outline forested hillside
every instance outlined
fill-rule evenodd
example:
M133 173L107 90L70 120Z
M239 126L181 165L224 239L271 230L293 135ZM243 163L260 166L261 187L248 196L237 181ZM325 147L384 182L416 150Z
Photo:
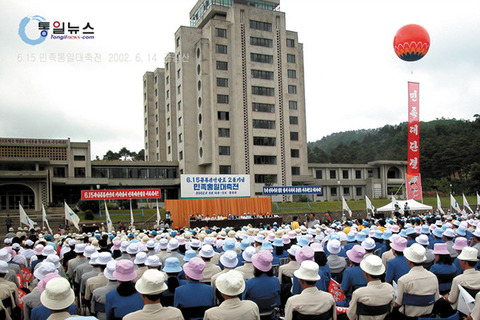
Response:
M428 122L421 122L420 131L420 162L424 191L437 190L444 192L449 192L451 183L453 189L459 192L471 193L480 190L480 115L476 114L474 120L439 119ZM387 125L381 128L368 130L362 130L334 133L315 142L309 142L308 147L309 163L365 163L375 160L407 160L407 123L402 123L398 125Z

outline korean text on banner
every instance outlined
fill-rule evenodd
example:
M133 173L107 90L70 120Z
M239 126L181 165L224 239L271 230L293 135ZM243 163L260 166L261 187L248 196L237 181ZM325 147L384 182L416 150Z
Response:
M203 174L195 175L187 175L181 174L181 199L212 198L233 198L250 197L250 175L201 175Z
M419 83L412 82L408 82L408 143L407 176L407 198L409 199L422 200L422 194L420 172L420 166L419 162L420 158L420 133L419 110Z
M341 290L341 287L339 283L332 279L330 282L328 289L329 293L332 294L332 295L336 302L345 300L345 296Z

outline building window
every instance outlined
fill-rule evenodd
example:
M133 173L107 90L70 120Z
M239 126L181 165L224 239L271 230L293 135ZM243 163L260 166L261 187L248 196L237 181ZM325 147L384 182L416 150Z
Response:
M287 62L290 63L294 63L296 62L295 55L291 54L287 54Z
M83 155L74 155L74 161L85 161L86 157Z
M228 121L229 119L229 112L221 111L219 111L217 112L218 120L223 120Z
M270 156L254 155L254 164L259 165L275 165L277 164L277 160L276 156Z
M272 71L258 70L253 69L252 68L251 73L252 78L268 80L273 80L274 78L274 74Z
M289 109L292 110L297 110L297 101L289 101Z
M317 170L316 169L315 174L316 179L323 179L323 174L321 170Z
M273 174L274 175L262 174L255 174L254 179L255 179L255 183L264 183L268 182L271 183L277 183L277 175Z
M177 77L178 79L181 78L181 69L178 69L177 72Z
M254 20L250 20L250 28L258 30L267 31L272 31L272 24L267 22L256 21Z
M296 70L292 69L288 69L288 78L296 78Z
M215 36L218 37L227 38L227 30L225 29L219 28L215 28Z
M256 86L252 86L252 94L264 96L274 96L274 88L264 87Z
M226 138L230 137L230 129L228 128L218 128L218 136L221 137L226 137Z
M346 196L350 196L350 188L348 187L343 187L343 195Z
M166 108L168 113L169 111L170 113L170 106L168 103L166 107L168 108Z
M158 109L158 102L156 100L155 105L155 109Z
M170 118L167 118L167 126L170 126Z
M300 167L291 167L291 171L292 175L300 175Z
M169 98L170 96L169 90L167 90L166 93L166 97Z
M217 103L224 104L228 104L229 102L229 97L230 96L226 95L217 94Z
M178 120L178 126L182 126L182 117L179 117Z
M145 79L144 82L144 88L146 88L146 84L147 84Z
M179 36L176 40L176 46L177 48L180 44L180 38Z
M166 70L169 70L169 63L167 61L166 66Z
M159 145L159 141L157 140L156 140L156 145L157 149Z
M166 76L166 84L169 84L169 76Z
M368 176L369 178L373 178L373 170L368 170Z
M74 170L74 177L77 178L83 178L87 175L85 174L86 172L85 167L75 167Z
M275 106L274 104L258 103L252 103L252 110L255 112L261 112L274 113L275 111Z
M217 86L220 87L228 87L228 79L226 78L216 78L217 80Z
M66 177L66 168L64 167L54 167L53 170L53 176L56 177L62 178Z
M255 53L251 53L251 61L255 62L266 63L272 64L273 62L273 57L272 55L268 55Z
M225 45L216 44L216 53L223 54L227 54L227 46Z
M337 188L335 187L330 187L330 192L331 196L337 196Z
M299 158L299 149L291 149L291 157L294 158Z
M253 137L253 143L254 145L263 146L276 146L276 138L272 137Z
M171 138L171 133L169 132L167 132L167 140L170 140Z
M183 142L183 135L181 132L179 135L179 141L180 143Z
M363 187L356 187L356 196L361 196L363 195L362 188Z
M167 151L168 149L168 154L171 154L171 146L168 146Z
M355 178L357 179L361 179L361 170L355 170Z
M219 174L231 174L231 166L226 165L228 166L223 165L224 166L220 165L222 166L219 166Z
M347 170L342 170L342 175L343 179L349 179L349 171Z
M298 132L290 132L290 140L293 141L298 141L299 139L299 137Z
M155 98L158 94L158 92L156 88L154 92Z
M178 85L177 90L177 94L180 94L181 92L181 85Z
M273 46L273 40L271 39L254 37L250 37L250 44L256 46L267 47L272 48Z
M181 110L181 106L182 102L180 100L178 103L178 110L180 111Z
M336 170L330 170L330 179L336 179Z
M295 47L295 40L293 39L288 39L287 37L286 41L287 39L286 43L287 47Z
M216 69L219 70L228 70L228 62L224 61L216 61Z
M180 151L179 154L179 160L183 160L183 151Z
M288 93L291 94L296 94L297 92L297 87L294 85L288 85Z
M261 120L253 119L253 128L264 129L275 129L275 121L271 120Z
M230 146L219 146L219 155L230 155Z
M290 116L289 119L289 124L294 125L298 125L298 117L296 116Z
M159 154L157 151L156 155L156 159L158 162L159 158Z
M155 115L155 119L157 123L158 121L158 115Z
M159 128L157 126L156 128L156 134L160 133L159 132Z

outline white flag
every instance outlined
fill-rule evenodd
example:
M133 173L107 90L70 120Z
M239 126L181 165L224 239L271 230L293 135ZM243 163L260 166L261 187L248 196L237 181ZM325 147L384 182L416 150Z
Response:
M444 214L444 212L442 208L440 197L439 196L437 192L437 210L442 214Z
M112 231L113 233L113 225L111 220L110 217L106 202L107 201L104 201L105 205L106 222L107 224L107 232L111 233Z
M30 228L28 229L34 228L34 223L27 215L24 209L20 203L19 202L19 207L20 223L22 223L28 226Z
M348 206L343 196L342 197L342 210L346 210L349 214L350 217L352 217L352 212Z
M372 203L368 197L369 196L365 196L366 204L366 209L368 213L368 210L371 210L372 214L375 214L375 208Z
M132 207L132 203L130 199L130 216L131 220L130 224L133 228L134 223L134 219Z
M463 203L464 209L465 211L465 206L472 214L473 212L473 211L470 206L464 194L462 194L463 198Z
M80 218L75 213L65 202L65 219L73 223L73 224L77 230L80 230L78 223L80 222Z
M477 193L479 192L476 193L477 199L477 207L480 206L480 195Z
M469 314L472 310L475 304L475 299L460 285L458 285L459 293L458 301L457 310L465 314Z
M159 226L160 220L160 215L158 203L158 199L156 202L156 215L157 219L156 222L157 226Z
M49 223L47 217L45 208L43 204L42 205L42 220L46 225L50 233L50 234L54 234L53 233L49 225Z
M450 196L450 204L453 209L459 213L461 212L460 208L457 201L455 199L451 193Z

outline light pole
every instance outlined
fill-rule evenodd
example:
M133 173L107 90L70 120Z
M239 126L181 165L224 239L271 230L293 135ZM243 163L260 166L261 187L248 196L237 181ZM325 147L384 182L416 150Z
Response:
M102 217L101 208L101 200L98 201L99 205L99 215L100 219ZM98 190L100 189L100 185L96 185L97 190Z

